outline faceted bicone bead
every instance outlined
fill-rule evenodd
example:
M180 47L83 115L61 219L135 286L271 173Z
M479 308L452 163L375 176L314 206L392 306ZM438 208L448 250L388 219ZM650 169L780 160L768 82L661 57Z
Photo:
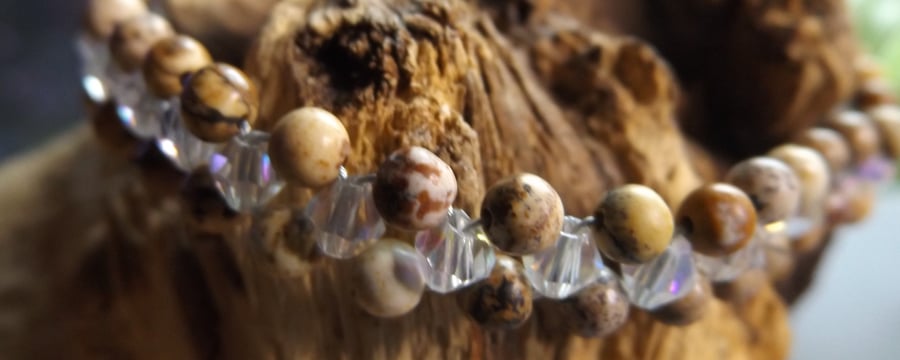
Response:
M728 282L735 279L745 272L753 268L761 267L764 257L762 246L761 237L766 235L764 226L759 226L755 232L754 236L746 246L731 254L723 256L709 256L698 253L695 254L696 265L699 271L707 276L712 282Z
M284 182L279 179L271 165L270 159L267 152L268 144L268 134L257 131L252 131L248 133L234 138L210 157L208 166L215 180L216 186L230 207L237 211L247 211L262 206L275 196L282 189Z
M359 176L347 176L346 171L342 169L340 176L331 186L320 191L309 203L307 207L307 213L316 225L317 229L317 242L323 253L336 258L350 258L365 250L384 234L386 228L383 219L378 213L372 198L372 184L370 180Z
M107 85L108 81L106 72L110 61L109 45L105 42L83 33L76 41L76 49L80 58L82 75L81 80L81 84L85 93L92 102L97 103L102 103L108 99L108 92Z
M448 218L444 224L436 228L418 232L416 236L415 248L426 258L427 268L426 280L430 289L439 293L448 293L476 282L485 278L489 275L495 264L495 255L493 247L480 226L470 226L472 221L468 215L462 210L451 208Z
M557 299L565 298L579 291L593 282L600 276L602 271L606 270L599 252L592 240L590 227L584 225L582 220L575 217L566 216L559 237L554 245L535 254L522 256L522 261L525 268L525 275L536 291L545 297Z
M178 103L179 99L173 99L162 120L161 133L157 140L157 145L164 154L180 169L186 172L190 172L199 166L206 164L219 147L218 144L204 142L192 134L184 125Z
M653 310L678 300L687 295L691 292L699 275L694 263L692 251L690 244L680 233L673 240L669 246L662 254L646 263L635 265L625 264L621 265L623 287L628 295L632 304L646 310Z
M862 163L855 169L854 174L856 177L862 180L878 184L883 184L891 180L895 174L895 165L892 160L885 156L881 155L871 157Z

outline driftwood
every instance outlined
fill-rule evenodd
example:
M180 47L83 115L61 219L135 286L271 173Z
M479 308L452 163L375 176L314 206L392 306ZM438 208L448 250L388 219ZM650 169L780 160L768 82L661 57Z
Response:
M456 205L476 215L485 186L516 170L538 173L559 189L569 214L587 215L610 187L633 181L656 188L673 208L697 185L715 179L737 157L759 152L807 127L824 111L846 98L853 87L850 65L854 53L843 7L836 1L680 1L590 2L570 1L352 0L275 2L171 0L167 9L180 29L206 40L224 59L246 58L245 67L262 92L259 128L271 128L280 115L298 106L315 105L331 110L345 122L354 144L348 167L352 174L372 171L387 153L404 144L427 146L452 165L461 187ZM369 317L353 303L348 264L317 255L305 221L288 207L301 207L311 194L305 189L287 189L269 210L253 215L229 214L199 174L186 183L152 155L132 164L100 149L87 129L78 129L40 150L7 163L0 170L0 352L15 358L232 358L236 359L349 358L428 358L785 359L790 341L785 304L766 281L753 297L735 302L713 301L702 320L687 327L668 327L635 308L626 327L606 339L576 337L560 318L558 304L538 302L533 317L519 330L487 332L466 318L452 295L427 294L412 314L388 320ZM209 13L218 22L201 22L190 14ZM663 56L651 46L626 34L649 38ZM724 20L700 22L715 13ZM409 235L392 229L390 234L408 239ZM677 118L689 133L682 137Z

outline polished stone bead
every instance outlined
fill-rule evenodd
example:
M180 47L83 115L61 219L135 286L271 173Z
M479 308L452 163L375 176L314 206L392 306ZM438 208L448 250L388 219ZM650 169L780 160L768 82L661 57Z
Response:
M177 167L183 171L189 172L202 165L207 164L211 157L221 146L217 144L204 142L192 134L185 126L181 117L181 113L177 103L178 99L172 100L173 105L167 110L163 119L162 128L160 136L157 140L157 145L160 149Z
M319 192L309 203L307 207L307 212L316 225L318 233L317 243L324 254L337 258L350 258L362 252L385 233L386 228L384 221L377 211L372 196L372 184L369 178L360 176L348 176L343 169L338 179L330 186Z
M685 297L691 292L699 275L694 263L690 244L682 235L676 235L669 246L662 254L648 262L639 265L621 264L621 270L623 279L622 284L632 304L646 310L654 310Z
M786 163L771 157L754 157L740 162L732 167L726 175L726 181L743 190L752 200L756 209L759 222L766 223L784 220L791 216L796 212L800 199L800 186L796 175Z
M236 137L211 156L208 166L216 181L216 185L230 207L238 211L248 211L263 206L281 190L283 183L276 174L272 167L267 151L268 143L268 134L256 131L252 131L246 134Z
M418 304L424 292L425 287L424 268L424 259L408 244L393 239L382 239L361 254L353 263L352 284L354 298L358 305L371 315L379 317L396 317L412 311Z
M531 254L552 246L559 235L565 213L561 199L558 194L548 182L536 175L525 173L520 173L500 180L488 189L482 203L481 212L484 228L494 245L499 249L506 252L519 255Z
M564 319L579 336L596 338L610 335L616 331L627 321L630 310L630 305L628 299L615 275L609 271L605 271L603 275L594 282L569 298L562 302Z
M590 236L591 228L580 219L569 216L565 216L562 230L554 245L535 254L522 256L522 261L525 268L525 274L537 293L549 298L562 299L574 294L595 281L605 268L601 257Z
M457 195L457 183L455 175L449 165L427 149L416 146L400 148L393 152L379 168L374 186L376 206L388 222L396 226L412 230L422 230L440 225L447 216L447 211L451 206Z
M446 222L438 228L417 232L415 247L427 260L428 272L426 277L429 288L438 293L447 293L474 283L488 277L494 266L495 260L495 255L493 247L481 227L473 224L470 218L464 211L451 208Z
M533 307L533 291L523 275L522 265L512 258L505 255L497 255L495 265L489 277L462 292L459 298L460 305L467 314L480 325L484 327L498 329L512 329L520 326L530 317Z
M666 250L672 238L674 226L673 216L668 206L661 196L649 187L637 184L627 184L609 192L595 211L595 238L596 244L604 255L621 263L634 264L648 262Z

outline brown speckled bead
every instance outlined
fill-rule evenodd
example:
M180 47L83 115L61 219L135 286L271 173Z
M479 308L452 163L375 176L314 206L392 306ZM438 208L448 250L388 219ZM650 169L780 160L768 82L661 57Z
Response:
M794 214L799 203L800 190L797 178L791 169L783 162L769 157L755 157L736 164L726 175L726 181L743 190L750 198L756 208L758 220L762 223L768 223L783 220Z
M84 20L86 29L90 35L97 39L107 39L113 32L115 26L121 22L148 12L147 6L145 0L89 0L86 5L85 19Z
M792 141L799 145L810 147L820 153L825 159L833 173L839 172L846 168L850 162L851 152L848 144L841 134L834 130L822 127L814 127L803 132Z
M493 244L503 251L518 255L531 254L553 245L558 238L562 227L564 211L561 199L556 191L544 180L536 175L524 173L502 179L489 189L482 203L481 212L483 227Z
M705 278L701 276L697 276L697 280L689 293L680 299L652 311L651 314L658 320L668 325L683 326L688 325L702 318L710 304L713 297L712 287L710 282Z
M161 98L167 98L179 95L182 91L182 77L198 70L212 63L212 58L204 46L192 38L184 35L177 35L160 40L151 47L142 67L144 79L149 90L155 95Z
M629 300L617 282L613 281L605 282L601 281L593 284L583 289L576 294L564 300L562 304L566 322L571 325L573 329L579 336L596 338L610 335L614 333L627 321L630 309Z
M677 214L676 219L690 241L694 250L700 253L712 256L723 256L734 252L743 247L752 238L758 222L755 210L750 198L739 189L729 184L715 183L702 186L689 194L682 203Z
M197 137L208 142L225 142L241 132L241 122L246 121L251 127L255 123L257 115L259 98L256 87L245 73L230 65L222 63L215 63L202 68L190 76L181 95L181 104L183 118L188 129Z
M508 329L519 327L530 317L533 308L532 289L525 279L523 274L522 265L512 258L504 255L498 255L493 269L489 277L460 294L460 303L465 312L474 320L482 326L489 328Z
M663 252L671 241L674 229L673 217L665 201L653 190L643 185L630 184L615 189L609 192L595 211L595 242L602 253L611 259L621 263L635 264L649 261Z
M880 149L879 135L873 122L864 114L858 111L846 110L841 110L830 115L826 121L826 125L840 133L845 139L850 147L851 153L851 159L854 164L860 164L872 156L877 154Z
M290 183L295 185L316 188L331 184L339 175L340 169L351 152L349 135L339 119L326 110L314 107L305 107L288 112L281 118L272 132L269 147L270 156L277 173Z
M875 123L879 131L883 149L892 159L900 159L900 106L896 105L882 105L870 109L867 113Z
M174 35L174 31L166 19L153 13L146 14L123 21L114 29L110 42L110 49L112 57L125 72L133 72L140 69L152 46L158 41Z
M358 305L371 315L381 317L394 317L402 315L410 311L416 307L424 293L425 283L424 274L422 270L422 260L411 245L392 239L382 239L354 260L353 281L354 297Z
M769 156L780 160L789 166L797 177L800 187L800 197L798 211L801 216L817 216L823 214L824 205L831 183L831 175L829 167L823 156L811 148L793 144L785 144L770 150Z
M436 227L443 223L447 217L449 209L457 195L457 182L451 167L428 150L416 146L399 149L392 153L379 168L373 188L374 202L379 212L388 223L410 230L422 230Z

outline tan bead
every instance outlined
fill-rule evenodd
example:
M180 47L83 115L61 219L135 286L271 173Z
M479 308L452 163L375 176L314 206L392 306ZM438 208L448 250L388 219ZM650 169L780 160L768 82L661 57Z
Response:
M287 113L281 118L272 132L269 148L272 163L279 175L290 183L301 186L316 188L332 183L339 175L340 169L348 157L351 151L349 136L339 119L326 110L313 107L304 107Z
M86 31L96 39L106 39L111 36L115 27L121 22L147 13L148 9L145 0L89 0L86 5L85 22Z
M752 202L743 191L731 185L722 183L716 183L703 186L693 191L686 197L678 211L676 219L690 241L694 250L700 253L712 256L723 256L734 252L745 246L752 238L758 223L755 209Z
M882 145L885 153L894 159L900 159L900 106L896 105L882 105L870 109L867 113L875 123L879 131Z
M379 167L373 189L374 201L379 212L385 220L394 225L411 230L422 230L436 227L442 224L447 217L448 211L457 195L457 182L451 167L431 152L423 148L414 146L397 150Z
M853 164L857 165L877 154L880 149L879 135L876 128L870 119L864 114L860 112L849 110L844 110L831 114L825 124L840 133L845 139L849 145L851 150L851 157Z
M780 160L788 165L797 177L800 187L800 196L798 208L798 213L805 217L824 215L824 206L831 184L831 173L824 157L814 150L808 147L791 144L787 144L776 147L769 152L769 156Z
M188 129L200 139L210 142L225 142L240 133L242 124L245 120L251 127L256 121L259 101L257 89L248 76L239 69L225 63L215 63L202 68L190 76L181 95L182 116Z
M153 13L146 14L123 21L114 29L110 42L111 55L118 65L126 72L132 72L140 69L152 46L158 41L174 35L174 31L166 19Z
M808 253L819 248L824 241L826 228L825 224L819 224L803 234L795 238L792 238L790 243L792 248L795 253Z
M494 245L503 251L519 255L531 254L547 248L555 243L559 236L564 218L564 211L561 199L551 185L541 178L533 174L523 173L502 179L489 189L482 203L481 214L484 229Z
M877 193L875 187L870 184L858 184L850 193L846 195L845 206L842 210L841 215L841 220L846 223L852 224L857 223L867 218L871 214Z
M423 260L411 245L392 239L382 239L355 259L352 280L355 301L366 311L373 316L384 317L396 317L407 313L415 308L420 301L425 289L425 280L422 265Z
M658 320L668 325L683 326L693 323L701 319L705 314L712 300L713 296L712 286L708 279L698 275L694 285L691 289L685 296L677 300L652 311L651 314Z
M820 153L825 159L833 173L837 173L843 170L850 164L851 152L849 145L842 135L836 131L828 128L820 127L815 127L802 132L793 142L799 145L810 147Z
M674 229L672 214L666 203L654 190L642 185L630 184L615 189L609 192L595 211L595 239L598 247L603 254L615 261L622 263L633 264L646 262L661 254L667 247L671 241Z
M742 304L753 298L763 286L768 286L769 278L765 271L761 269L752 269L743 273L733 280L729 282L713 283L713 292L716 297L723 300L738 304Z
M755 157L736 164L726 175L726 181L743 190L749 197L756 208L758 220L762 223L769 223L784 220L794 214L799 203L800 190L797 178L791 169L782 161L769 157Z
M854 102L857 108L864 110L877 106L896 103L893 88L886 78L874 78L863 82L857 90L855 96Z
M182 91L182 77L194 72L212 63L212 58L206 49L202 44L190 37L182 35L177 35L160 40L151 47L142 68L145 81L149 90L155 95L162 98L167 98L179 95Z
M613 334L627 321L630 310L629 300L616 281L598 282L583 289L573 296L562 301L564 318L577 334L584 337L598 338Z
M520 326L530 317L533 307L533 297L531 285L524 278L522 266L513 258L503 255L498 255L493 270L487 278L463 292L460 297L461 306L470 317L480 325L488 328L505 329L512 329Z

